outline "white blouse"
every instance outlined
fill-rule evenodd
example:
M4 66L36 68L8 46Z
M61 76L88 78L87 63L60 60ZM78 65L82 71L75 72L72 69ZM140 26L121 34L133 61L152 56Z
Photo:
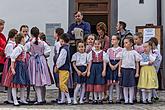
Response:
M14 62L15 62L16 58L24 51L24 46L20 44L17 44L19 45L15 48L14 49L11 55L11 61Z
M123 49L123 51L118 53L117 56L118 59L119 57L122 61L121 67L124 68L131 68L135 69L136 67L136 61L138 61L139 62L142 58L140 54L134 50L128 51L125 49Z
M106 53L103 51L103 60L107 62L109 62L108 56L107 53ZM92 50L88 55L87 60L88 62L92 61ZM95 49L92 49L95 53L97 57L99 53L102 52L102 50L98 51L95 51Z
M73 55L71 61L72 62L76 62L76 66L87 66L87 53L83 53L77 52L74 54Z
M44 44L44 55L49 56L50 55L51 49L49 45L44 41L41 41L39 38L38 42L43 42ZM30 47L31 45L30 44L31 42L29 42L25 44L25 50L26 52L30 52ZM35 42L35 38L33 38L32 41L33 42Z
M9 40L5 48L5 53L6 57L10 57L16 44L14 41Z

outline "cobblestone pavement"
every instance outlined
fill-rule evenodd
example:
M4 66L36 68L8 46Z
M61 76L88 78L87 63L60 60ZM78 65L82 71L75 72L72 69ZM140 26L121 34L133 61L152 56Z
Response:
M56 95L55 90L47 90L47 98L46 96L47 104L45 105L30 105L15 107L12 105L7 105L2 102L6 99L6 93L0 93L0 110L8 110L12 109L13 110L74 110L72 109L77 110L165 110L165 91L159 91L159 95L160 99L159 101L151 105L137 104L131 105L117 104L109 105L111 104L95 105L90 104L80 105L61 105L53 104L52 105L51 100L55 99ZM33 92L31 97L33 98L34 96L34 92Z

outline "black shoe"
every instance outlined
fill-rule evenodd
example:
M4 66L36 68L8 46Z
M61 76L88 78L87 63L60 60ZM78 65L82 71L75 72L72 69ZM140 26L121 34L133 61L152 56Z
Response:
M153 104L153 102L151 101L147 101L147 104Z
M29 105L29 103L26 103L19 101L20 105Z
M103 102L104 101L100 100L99 99L98 104L103 104Z
M97 104L99 103L95 100L94 99L93 104Z
M110 99L108 103L110 104L113 104L113 101L111 100Z
M128 105L129 103L128 102L124 102L124 105Z
M118 100L117 99L116 104L121 104L121 102L122 101Z
M43 102L35 102L34 105L43 105Z
M126 101L124 99L120 99L120 101Z
M143 104L143 100L140 100L139 103Z
M137 99L134 99L133 102L136 103L137 103Z
M159 100L159 97L155 97L154 100L157 100L155 101Z
M5 104L13 104L13 103L8 101L4 101Z
M46 104L46 100L41 102L44 104Z
M146 101L142 101L141 104L147 104L147 102Z
M130 103L128 104L130 105L134 105L134 103L132 102Z

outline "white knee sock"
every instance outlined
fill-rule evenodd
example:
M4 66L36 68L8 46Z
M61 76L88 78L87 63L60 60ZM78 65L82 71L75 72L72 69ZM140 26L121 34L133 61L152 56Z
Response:
M124 96L125 103L128 103L128 87L125 87L123 88Z
M16 88L12 88L12 92L13 100L15 105L19 104L17 98L17 89Z
M21 88L20 91L20 98L23 103L27 103L25 99L25 88Z
M118 83L115 84L116 88L117 100L118 102L120 99L120 87Z
M148 90L148 101L150 101L151 103L152 91L150 90Z
M133 103L134 93L134 87L129 87L129 103Z
M81 85L79 84L77 84L75 89L74 92L74 101L77 102L77 97L78 93L80 90Z
M36 85L35 90L36 88L37 98L37 102L42 102L42 96L41 91L41 87L37 87Z
M9 88L7 90L7 96L8 100L7 98L8 102L10 102L12 103L13 102L12 99L12 90L13 89Z
M109 101L112 101L113 94L113 90L114 84L111 84L109 90Z
M146 102L146 90L144 89L142 89L142 96L143 102Z
M69 93L64 93L67 99L68 103L71 103L71 99Z
M102 92L99 92L98 94L99 96L99 100L102 100Z
M152 92L152 97L157 98L155 97L159 97L158 96L156 89L153 89Z
M98 101L97 100L97 96L98 98L97 92L94 92L94 100Z
M82 84L81 90L80 101L82 103L84 98L85 92L85 84Z
M65 101L65 96L64 92L61 92L61 101L60 102L64 103Z

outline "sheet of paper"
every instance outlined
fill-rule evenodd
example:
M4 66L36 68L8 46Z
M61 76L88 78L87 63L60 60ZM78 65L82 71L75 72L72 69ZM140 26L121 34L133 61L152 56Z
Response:
M155 37L155 28L145 28L143 31L143 42L145 42L149 40L150 38Z

